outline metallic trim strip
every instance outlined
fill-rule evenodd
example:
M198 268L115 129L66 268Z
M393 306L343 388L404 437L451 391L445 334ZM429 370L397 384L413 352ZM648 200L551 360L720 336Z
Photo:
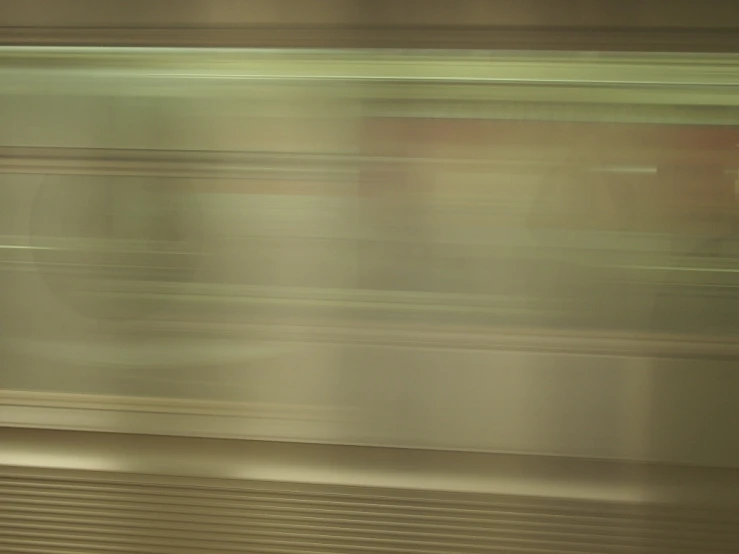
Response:
M214 177L221 179L262 179L298 181L344 182L356 173L355 167L356 161L344 156L327 156L298 154L206 152L198 151L115 150L111 149L4 147L0 146L0 173L16 173L74 175L107 175L177 177L191 179Z
M337 428L357 429L358 416L352 410L320 406L306 406L206 401L159 398L116 397L104 395L94 395L3 391L0 395L0 426L9 429L82 431L136 433L159 436L208 437L231 439L306 441L317 443L337 443Z
M259 481L262 488L281 488L280 483L290 483L298 490L304 485L318 484L330 487L351 487L393 490L400 495L414 494L410 491L428 491L431 498L444 491L508 495L522 497L586 499L619 502L683 500L689 502L739 507L735 491L739 483L739 470L556 457L408 449L250 441L69 431L0 428L0 474L4 478L26 474L41 477L59 469L69 473L68 479L89 479L87 471L112 472L98 474L100 479L126 483L177 482L179 476L194 479L191 484L197 487L204 485L203 479L239 480L222 482L225 488L239 489L239 481Z
M489 52L478 52L468 56L438 50L416 53L363 50L290 50L286 51L223 49L211 50L75 48L0 48L0 67L7 71L18 71L20 75L48 74L48 69L58 69L55 73L81 74L66 70L96 70L96 83L104 75L130 77L133 67L140 76L306 80L310 79L337 80L419 82L520 83L572 85L639 86L722 86L739 84L739 77L734 70L737 56L662 54L620 55L571 53L552 54Z
M351 186L362 168L372 163L401 164L421 160L416 158L344 155L307 155L303 153L244 153L212 151L172 150L163 151L80 148L12 147L0 146L0 174L143 176L166 178L183 178L193 185L203 178L215 178L222 182L195 186L195 190L207 193L220 191L241 193L291 194L331 196L343 193L352 194L356 192ZM541 171L554 164L561 163L561 158L570 151L565 148L516 148L496 147L486 159L441 158L422 158L423 163L455 168L468 168L479 171L503 170L524 173ZM694 148L688 151L680 150L680 160L726 165L726 152L716 149ZM647 163L672 153L667 149L643 148L637 155ZM318 188L289 186L300 183L343 184L347 187ZM268 182L241 186L228 183L241 179ZM636 170L654 171L654 167L646 165ZM708 124L694 120L680 124ZM616 166L610 170L622 170ZM734 125L728 122L719 125Z
M128 396L109 396L0 390L0 407L41 407L53 409L98 410L121 412L178 415L257 418L258 419L305 419L317 421L334 421L341 415L339 410L328 407L266 404L250 402L241 403L222 401L190 400L167 398L147 398Z
M646 28L634 29L613 27L591 28L561 27L557 28L467 27L439 25L421 27L349 26L308 26L272 25L256 26L244 25L239 27L219 26L180 28L150 28L113 27L105 28L75 27L0 27L0 46L32 46L85 47L101 45L112 47L221 48L337 48L434 49L477 50L483 49L506 50L578 51L739 53L739 32L729 28L707 30Z

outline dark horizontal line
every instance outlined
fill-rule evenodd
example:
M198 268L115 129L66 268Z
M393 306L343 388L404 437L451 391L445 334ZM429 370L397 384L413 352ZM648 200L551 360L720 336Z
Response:
M185 24L159 25L80 25L73 26L55 25L29 26L18 25L8 26L0 26L1 30L42 30L47 29L82 30L102 30L125 29L148 30L263 30L357 30L417 32L423 32L443 30L452 31L463 31L534 32L545 33L574 32L643 33L649 32L687 34L711 34L725 32L739 32L739 25L720 27L656 26L576 25L433 25L402 25L368 24L354 25L332 24L310 24L306 25L288 24L272 24L266 23L255 25L189 25Z

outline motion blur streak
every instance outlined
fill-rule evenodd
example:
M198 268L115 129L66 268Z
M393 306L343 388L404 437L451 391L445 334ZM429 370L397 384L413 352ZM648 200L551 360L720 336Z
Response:
M0 48L0 431L0 543L4 552L289 553L405 552L462 554L476 552L737 552L739 377L737 170L739 166L739 57L732 55L452 51L74 48Z

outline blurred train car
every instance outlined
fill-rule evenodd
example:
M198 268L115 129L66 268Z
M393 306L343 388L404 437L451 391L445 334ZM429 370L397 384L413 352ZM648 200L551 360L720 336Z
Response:
M656 2L626 2L605 12L583 3L521 1L515 11L499 2L463 2L453 11L376 3L377 14L358 1L304 3L170 2L168 11L66 0L65 18L44 20L29 2L8 12L0 58L0 316L4 330L0 344L0 495L0 544L6 552L593 552L734 552L739 536L736 514L739 481L737 335L737 194L739 115L737 63L725 5L694 18L677 1L668 13Z

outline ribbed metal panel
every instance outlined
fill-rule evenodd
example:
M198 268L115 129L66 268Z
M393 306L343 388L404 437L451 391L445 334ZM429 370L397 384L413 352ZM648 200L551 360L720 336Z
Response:
M622 552L689 553L736 552L739 545L739 514L676 506L655 506L601 502L362 488L121 475L59 471L21 475L14 471L0 473L0 548L4 553L124 553L171 554L237 552L262 553L448 553L517 552L618 553Z

